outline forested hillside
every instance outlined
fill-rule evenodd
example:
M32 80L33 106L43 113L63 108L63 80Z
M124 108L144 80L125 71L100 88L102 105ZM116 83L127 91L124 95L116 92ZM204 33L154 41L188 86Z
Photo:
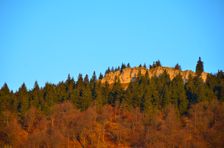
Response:
M18 91L12 92L5 83L0 90L0 146L25 147L131 147L224 147L224 71L219 71L215 74L204 73L203 61L199 58L194 72L188 72L187 77L178 63L174 68L167 68L175 71L175 75L170 76L170 73L161 65L160 61L155 61L151 66L141 65L137 67L131 67L130 64L122 64L121 67L113 68L108 68L104 75L100 74L98 78L95 73L89 78L89 76L80 74L76 80L69 75L66 81L56 84L46 83L45 87L40 87L36 81L32 90L28 90L25 84L22 84ZM136 75L127 76L131 79L123 85L121 77L123 71L136 70L140 69ZM164 70L159 74L149 73L159 67ZM107 80L112 74L114 78L109 82ZM140 70L145 69L144 74ZM119 75L113 75L114 72Z

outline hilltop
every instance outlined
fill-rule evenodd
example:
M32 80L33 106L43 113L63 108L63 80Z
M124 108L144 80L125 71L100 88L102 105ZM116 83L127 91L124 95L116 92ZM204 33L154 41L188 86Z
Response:
M114 83L116 78L118 78L121 84L126 85L127 85L134 80L140 75L145 75L147 71L148 73L149 78L150 78L154 76L158 77L159 76L165 72L169 75L171 80L179 74L181 75L184 81L186 81L188 80L190 76L194 77L198 75L194 72L190 70L186 70L184 71L177 69L169 67L157 66L158 67L150 68L140 67L136 67L130 68L130 67L122 69L123 70L118 70L111 72L105 74L101 81L103 84L107 82L108 84L112 84ZM208 73L204 72L202 72L200 76L201 79L205 82L207 78Z
M98 79L94 71L92 77L79 75L77 81L68 75L67 81L63 81L56 84L46 83L44 87L40 87L36 81L33 90L28 90L25 84L22 84L17 92L10 91L6 83L0 90L0 147L103 147L208 147L224 147L224 72L218 70L217 74L209 74L204 72L203 63L199 57L196 67L196 72L188 70L182 71L180 65L176 64L174 68L162 66L158 60L148 67L144 66L132 67L128 64L122 64L120 67L108 69L103 77L101 73Z

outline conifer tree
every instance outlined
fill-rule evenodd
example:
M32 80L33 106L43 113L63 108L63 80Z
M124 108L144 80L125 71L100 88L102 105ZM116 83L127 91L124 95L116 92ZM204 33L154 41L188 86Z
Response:
M18 104L17 108L19 113L23 114L29 109L30 105L30 101L27 89L25 83L23 83L21 87L20 87L18 92L17 93L18 100Z
M197 99L196 92L196 88L194 84L194 80L192 76L193 75L190 75L186 84L185 83L185 88L188 100L191 104L194 103L196 103Z
M161 64L160 60L157 60L155 64L157 66L155 67L161 66Z
M109 66L105 73L105 75L111 72L110 68Z
M125 69L127 66L123 63L122 62L121 69L121 70Z
M123 108L128 109L126 110L130 110L131 109L133 105L132 104L132 100L134 89L134 82L130 82L128 86L128 87L125 92L126 96L124 99L122 104Z
M104 97L103 92L103 87L101 83L100 82L96 84L96 99L95 97L96 102L96 106L98 109L102 109L103 105L105 105L107 102L106 97Z
M160 102L161 100L160 104L160 107L163 108L167 107L170 102L171 94L170 90L170 86L166 84L165 84L163 88L161 93L163 93L159 96L161 97Z
M69 100L73 99L71 98L75 96L73 96L75 86L75 82L73 78L71 78L70 74L69 74L66 81L65 82L67 97L67 99Z
M177 63L174 68L177 70L181 70L181 66Z
M198 76L201 75L202 72L204 72L204 68L203 63L201 59L201 57L199 57L199 61L198 59L196 67L196 72Z
M96 83L97 79L95 71L94 70L92 77L90 81L90 87L93 100L94 99L96 99Z
M141 106L141 111L143 111L147 114L148 114L152 111L153 107L153 99L152 90L151 92L150 87L147 87L144 92L142 99Z
M44 103L42 98L41 91L40 89L37 81L35 81L33 89L31 92L31 104L37 108L41 110L42 110L43 105Z
M111 106L119 105L121 105L119 104L123 101L124 97L123 91L119 78L115 78L115 84L114 82L113 87L109 95L109 104L113 105Z
M88 75L85 76L84 81L81 74L79 74L76 88L77 88L77 96L76 103L75 103L78 108L82 111L86 110L89 106L90 105L92 100L91 93L91 88L90 90Z
M110 102L109 101L109 94L111 90L110 91L110 86L107 81L105 84L101 85L102 92L102 96L106 103Z
M216 75L216 80L217 82L214 89L215 91L215 93L218 99L222 101L224 101L224 72L222 71L218 71L218 73Z
M54 84L46 83L44 89L43 88L43 93L44 105L43 110L45 113L49 113L50 110L49 110L52 105L56 102L57 96L56 98L55 86L53 85Z
M179 110L181 114L185 113L187 110L188 106L188 102L185 89L184 87L184 83L181 75L180 74L178 75L172 80L171 85L172 90L171 91L172 94L171 99L172 104L174 104Z
M66 100L68 100L68 98L67 87L65 83L61 82L59 82L55 89L56 91L55 90L56 96L55 101L58 102L62 102Z
M202 101L206 99L205 87L204 83L202 79L198 77L195 77L194 80L194 84L196 89L195 93L196 91L195 95L196 93L196 102L198 102Z
M12 96L7 84L5 82L4 84L0 90L0 112L4 110L9 109L11 104L9 103L12 101L11 98Z
M100 73L99 78L99 80L102 80L103 79L103 75L104 74Z
M132 92L131 97L131 103L134 108L138 107L139 108L141 107L142 103L142 97L144 92L143 83L144 85L143 81L142 77L143 78L140 71L139 70L138 75L136 80L132 82L132 84L130 88L131 89L130 91Z
M170 100L170 93L169 89L170 85L170 79L169 75L165 70L158 78L156 83L158 92L159 92L160 99L159 100L160 107L163 107L169 104Z
M149 94L150 95L146 97L149 97L150 102L152 103L153 107L158 108L159 104L159 98L160 98L159 94L159 90L157 89L158 79L158 78L154 76L154 77L151 78L150 81L148 88L147 89L149 90L147 90Z

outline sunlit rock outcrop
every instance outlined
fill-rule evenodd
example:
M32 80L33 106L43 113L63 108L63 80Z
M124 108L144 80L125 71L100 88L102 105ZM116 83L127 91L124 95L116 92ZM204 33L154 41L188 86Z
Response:
M181 70L176 69L168 67L164 67L158 66L158 67L147 69L143 67L125 68L125 69L107 73L103 79L100 81L103 83L113 84L114 83L116 78L118 78L119 79L121 84L127 84L129 83L139 75L139 74L144 75L146 74L146 71L148 71L149 78L153 77L154 76L159 76L166 71L168 75L169 75L171 80L176 76L179 74L181 75L184 81L186 81L189 79L190 75L193 77L197 76L196 75L196 73L190 70L181 71ZM203 81L206 81L208 73L203 72L200 77L201 77Z

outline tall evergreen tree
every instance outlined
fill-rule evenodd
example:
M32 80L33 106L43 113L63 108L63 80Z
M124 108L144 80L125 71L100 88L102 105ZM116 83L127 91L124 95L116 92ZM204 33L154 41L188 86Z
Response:
M105 105L107 102L106 98L103 94L103 87L101 83L102 82L100 82L96 84L96 99L95 97L96 102L96 106L98 109L102 109L103 105Z
M177 63L174 68L177 70L181 70L181 66Z
M156 67L161 66L161 64L160 60L157 60L155 64L156 64Z
M109 101L109 94L111 90L110 91L110 86L107 81L106 83L101 85L102 92L102 96L106 103L110 102Z
M170 85L170 78L169 74L165 71L155 80L157 80L156 87L157 85L157 89L159 93L160 97L159 96L159 101L160 107L163 107L168 105L170 101L170 93L169 89Z
M150 65L150 69L153 68L157 67L162 66L160 60L155 61L157 62L153 62L153 65Z
M67 87L65 83L61 82L59 82L56 87L55 90L56 88L55 94L56 92L56 96L55 101L58 102L62 102L68 100L68 98Z
M147 80L146 80L145 76L141 74L141 69L140 71L139 69L138 74L136 78L134 82L133 80L131 87L130 88L132 93L131 102L131 103L134 108L139 107L137 108L141 108L143 100L142 96L143 98L143 96L146 83Z
M154 107L153 104L153 96L152 92L153 93L149 85L145 90L142 98L141 110L145 112L146 114L150 114L152 111Z
M127 66L123 63L122 62L121 69L121 70L125 69Z
M194 80L192 76L193 75L190 75L186 84L185 83L185 88L187 96L188 99L191 104L194 103L198 102L197 101L196 88L194 84Z
M33 89L31 92L31 104L37 108L41 110L43 109L44 101L43 103L43 99L42 96L43 98L41 91L37 82L38 81L35 81Z
M0 112L2 111L10 108L12 102L11 98L12 96L7 84L5 83L0 90Z
M25 83L23 83L21 87L20 86L18 93L17 91L18 102L17 109L19 113L23 114L29 109L30 105L30 101L29 96Z
M107 67L109 68L105 71L105 75L111 72L110 67Z
M103 79L103 75L104 74L100 73L99 78L99 80L102 80Z
M91 103L92 99L91 94L91 88L90 90L88 75L85 76L84 81L81 74L79 74L78 80L76 85L78 86L76 86L77 90L77 96L76 103L75 103L78 108L83 111L87 109Z
M215 76L215 84L213 84L214 86L214 90L213 88L215 95L216 93L216 95L218 99L219 100L224 101L224 72L222 71L218 71L218 72Z
M119 79L117 77L115 80L115 84L114 82L113 87L109 95L108 101L110 102L107 102L113 106L120 105L120 102L121 104L124 98L124 93Z
M71 98L75 96L73 96L75 86L75 82L73 78L71 78L70 74L69 74L66 81L65 82L66 89L67 95L67 99L69 100L73 99Z
M47 83L46 83L44 88L43 90L43 94L44 104L43 111L48 114L50 110L50 107L56 102L57 96L56 98L55 86L53 84Z
M198 62L197 60L196 71L197 75L201 75L201 74L204 70L204 66L202 61L200 56Z
M152 103L153 107L158 108L159 104L159 100L160 96L159 94L159 90L157 88L158 80L159 79L155 76L151 78L150 81L148 88L148 90L147 90L149 94L150 95L146 97L149 97L150 102Z
M184 83L181 75L180 74L178 75L172 80L171 85L172 90L171 91L172 96L171 97L171 101L179 110L181 114L185 113L187 110L188 106L188 102L185 89L184 87Z
M90 81L90 87L93 100L94 99L96 99L96 90L97 92L96 87L97 77L95 72L94 70L92 77Z

